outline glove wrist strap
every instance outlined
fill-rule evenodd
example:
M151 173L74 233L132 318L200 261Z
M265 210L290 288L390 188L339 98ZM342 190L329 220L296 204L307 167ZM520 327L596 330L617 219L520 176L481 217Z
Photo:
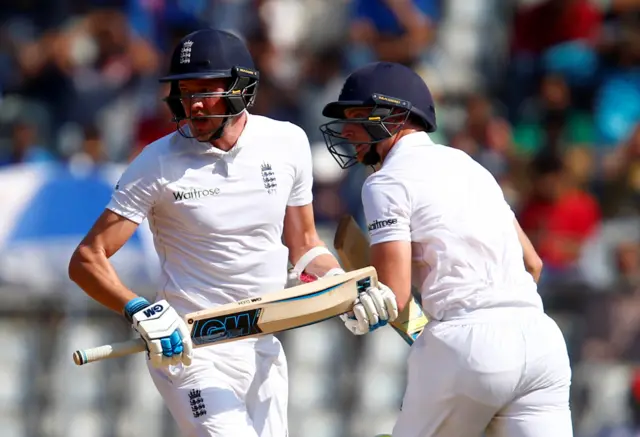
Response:
M136 297L127 303L124 308L124 317L130 322L132 322L133 315L138 312L144 308L151 306L148 300L142 297Z

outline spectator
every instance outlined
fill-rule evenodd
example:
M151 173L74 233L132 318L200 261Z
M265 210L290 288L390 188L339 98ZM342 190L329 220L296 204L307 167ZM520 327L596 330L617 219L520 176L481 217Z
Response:
M596 437L637 437L640 433L640 372L636 371L632 374L627 395L627 403L630 414L630 419L629 423L610 425L604 427L598 432Z
M353 16L350 28L350 37L353 50L351 58L351 64L360 64L376 60L398 62L414 68L434 38L434 28L439 16L439 3L435 0L353 0Z
M545 264L545 273L552 278L572 271L578 258L583 242L589 237L599 224L601 214L596 199L584 189L568 170L563 158L552 151L544 150L537 155L532 164L533 192L531 197L520 212L520 222L523 229L529 236Z
M612 147L628 138L632 132L636 123L640 120L640 24L636 22L629 27L625 26L618 30L620 36L615 41L610 49L603 58L606 62L603 73L602 84L596 94L594 107L598 141L603 148Z
M578 86L593 79L597 69L597 59L594 49L600 35L602 17L600 11L588 0L545 0L533 6L520 6L514 17L511 44L511 60L507 75L509 80L505 89L510 120L515 121L523 101L535 92L538 79L546 70L564 75Z
M612 153L605 157L603 164L602 181L602 200L604 213L608 217L623 215L640 215L640 123L638 123L628 141L624 142Z
M513 49L516 54L525 53L540 55L549 48L562 43L573 41L583 41L594 43L598 36L599 26L601 22L601 15L597 8L588 0L545 0L533 6L522 6L517 10L514 21Z
M69 157L69 163L76 168L92 168L101 164L108 162L108 157L104 142L99 129L94 125L87 125L82 128L83 133L83 137L81 142L80 149Z
M620 244L616 249L615 256L617 260L618 280L610 293L591 297L584 320L589 320L582 353L584 359L592 361L607 361L618 360L640 362L640 318L636 317L640 310L640 284L637 280L640 276L640 245L634 242Z
M168 95L169 91L169 84L162 84L158 89L158 99L154 101L155 106L153 111L147 114L143 114L139 120L136 129L136 135L135 144L131 153L129 160L133 159L144 147L162 137L176 130L176 123L172 122L173 116L167 105L162 99Z
M463 150L469 154L492 173L497 179L501 180L507 175L510 155L512 151L512 145L511 128L507 121L495 114L491 103L486 96L478 95L472 95L467 99L465 120L462 130L452 139L452 146Z
M18 121L13 125L12 134L12 139L11 148L6 156L0 158L0 166L24 163L39 162L50 162L56 159L54 155L45 148L37 144L37 137L38 135L36 126L24 121Z
M542 79L539 92L536 96L529 98L514 129L515 141L518 152L527 155L532 155L538 152L541 148L546 147L558 150L565 144L592 144L595 139L594 134L593 120L588 112L580 109L573 105L571 90L563 76L559 75L549 74Z

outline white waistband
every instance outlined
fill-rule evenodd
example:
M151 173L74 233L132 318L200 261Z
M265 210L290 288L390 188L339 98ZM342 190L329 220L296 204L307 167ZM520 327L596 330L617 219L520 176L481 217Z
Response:
M480 321L503 320L524 317L528 315L535 315L544 314L543 309L535 306L528 306L524 307L505 307L483 308L470 310L465 308L458 308L445 311L442 318L439 322L455 322L468 323L474 321Z

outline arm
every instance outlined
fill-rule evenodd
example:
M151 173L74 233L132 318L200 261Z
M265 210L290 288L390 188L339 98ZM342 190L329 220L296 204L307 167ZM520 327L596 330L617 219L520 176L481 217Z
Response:
M105 306L121 314L123 313L125 305L137 296L122 283L108 259L120 249L133 234L139 225L109 210L105 210L95 223L92 228L76 249L69 263L69 277L74 282L88 295Z
M115 188L110 201L106 208L74 252L69 265L69 277L91 297L107 307L122 314L125 304L137 296L123 285L108 259L120 249L134 233L138 226L148 214L158 197L160 174L156 155L145 150L126 168Z
M289 259L292 265L296 265L302 256L309 252L313 248L318 246L325 247L318 235L315 225L312 203L302 206L288 206L286 210L284 222L284 241L289 250ZM304 269L305 272L316 277L322 277L329 271L336 268L340 268L339 263L333 255L325 253L317 256L310 261Z
M543 263L541 259L538 255L529 239L520 226L516 218L514 221L514 225L516 229L521 246L522 244L525 267L527 271L531 274L536 282L538 282L542 271Z
M133 161L122 176L105 211L101 215L73 254L69 266L69 276L76 283L91 297L105 306L123 315L145 342L149 359L153 367L164 367L181 363L187 366L191 364L192 346L189 329L184 320L166 300L159 300L151 309L145 310L152 305L145 298L137 296L122 283L108 259L120 249L133 234L158 200L161 177L157 158L147 147Z
M340 269L339 263L326 247L319 237L316 230L312 201L313 172L310 143L306 134L302 129L296 128L296 139L294 152L297 156L296 177L287 204L284 221L283 237L285 245L289 248L289 260L294 267L294 273L299 274L303 272L316 277L322 277L333 269ZM324 251L308 252L315 248L323 248Z
M404 35L389 40L385 39L380 39L376 44L376 50L380 57L393 61L401 62L401 61L412 58L418 55L430 41L433 35L430 20L411 1L405 0L386 0L385 2L396 18L398 22L405 30Z
M398 312L402 312L411 299L411 246L409 241L390 241L382 243L371 245L371 261L378 274L379 281L388 286L395 294L398 308Z
M362 189L362 201L371 243L371 262L378 273L379 281L389 287L396 296L398 310L402 311L411 298L411 237L410 220L412 207L408 189L399 181L378 173L368 179Z

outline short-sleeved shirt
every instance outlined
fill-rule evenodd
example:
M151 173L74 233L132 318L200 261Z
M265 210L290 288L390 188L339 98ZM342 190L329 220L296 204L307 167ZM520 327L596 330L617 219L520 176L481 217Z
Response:
M185 138L176 132L148 145L131 163L120 179L107 208L137 224L148 218L161 268L159 298L164 298L182 314L282 289L287 281L288 251L281 238L287 206L302 206L312 203L312 167L309 141L304 131L296 125L248 114L247 123L236 145L227 153L208 144Z
M393 241L409 241L412 247L412 283L421 293L423 308L431 319L440 320L462 317L479 309L502 307L532 307L542 309L542 304L535 281L525 268L522 249L514 223L514 214L505 200L502 190L492 175L463 151L433 143L428 134L421 132L407 135L400 139L386 157L381 169L368 177L362 189L362 200L372 245Z

